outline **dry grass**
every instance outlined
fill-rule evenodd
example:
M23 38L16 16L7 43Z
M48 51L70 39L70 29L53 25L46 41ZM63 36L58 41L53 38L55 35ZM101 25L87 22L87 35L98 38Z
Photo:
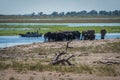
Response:
M120 76L120 71L119 69L120 65L109 65L109 66L107 65L93 66L82 64L78 66L61 66L59 65L55 66L49 65L45 65L39 62L39 63L32 64L28 63L13 61L11 65L10 63L9 65L4 63L0 63L0 70L4 70L10 68L14 69L15 70L20 73L23 72L21 73L26 73L28 71L38 71L42 72L44 71L48 71L52 72L53 71L65 73L76 73L83 74L81 73L88 74L96 74L102 76Z
M109 53L116 52L116 53L120 51L120 42L115 42L113 43L109 43L95 46L91 46L83 47L85 46L81 47L74 47L68 50L69 52L73 51L71 52L79 51L83 52L87 52L92 53L90 52L95 53Z
M64 66L60 65L55 65L57 66L50 65L50 63L54 56L56 52L65 50L66 42L59 42L41 43L37 43L28 45L12 47L11 48L7 48L7 50L1 50L0 53L0 72L5 72L3 71L11 69L15 71L16 71L17 74L27 74L31 71L32 72L38 72L42 73L47 71L49 72L53 72L65 74L71 73L72 74L80 74L91 75L102 76L119 77L120 75L120 68L119 70L120 64L103 64L99 63L99 60L107 59L107 58L115 60L113 59L115 59L119 60L120 58L119 52L120 48L120 40L118 39L114 39L110 40L104 40L86 41L74 41L69 44L69 47L67 52L65 56L66 56L65 58L73 54L76 56L69 61L75 65L73 66L67 66L69 65ZM63 77L59 77L59 79L68 80L76 80L70 77L68 78ZM43 76L42 80L47 80L49 79L45 76ZM29 77L29 80L35 79L36 80L36 78ZM15 80L18 78L13 76L14 78ZM8 79L12 79L11 77ZM32 76L31 74L30 76Z

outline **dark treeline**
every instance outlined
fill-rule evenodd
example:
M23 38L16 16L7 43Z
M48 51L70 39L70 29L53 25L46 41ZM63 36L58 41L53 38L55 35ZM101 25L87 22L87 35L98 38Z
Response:
M85 10L77 12L76 11L66 12L67 13L63 12L59 12L61 13L55 11L50 14L45 14L42 12L36 13L34 12L28 15L35 16L120 16L120 10L108 11L103 10L99 11L93 10L89 11L89 12Z
M29 14L20 15L23 16L120 16L120 10L108 11L103 10L99 11L94 10L88 11L84 10L82 11L77 11L79 12L74 11L70 11L65 13L66 12L59 12L55 11L50 14L46 14L42 12L38 12L38 13L33 12ZM2 14L1 15L2 17ZM17 16L18 16L18 15L17 14Z

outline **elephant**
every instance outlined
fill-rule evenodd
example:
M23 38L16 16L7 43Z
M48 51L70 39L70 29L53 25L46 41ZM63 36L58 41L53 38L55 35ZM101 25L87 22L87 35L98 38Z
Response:
M62 40L66 37L65 36L63 33L59 32L48 32L44 34L44 36L45 42L47 38L48 40L48 42L53 41L64 41Z
M87 31L82 31L82 35L81 40L94 40L95 38L95 30L89 30Z
M71 33L66 33L65 35L67 36L65 37L67 41L74 39L73 38L73 34Z
M88 30L87 32L88 36L88 40L94 40L95 38L95 30Z
M62 41L66 40L66 41L75 39L79 39L81 34L79 31L61 31L57 32L48 32L44 34L44 36L45 42L47 38L49 42L52 41Z
M75 31L76 35L76 39L80 39L81 35L82 34L78 31Z
M103 29L100 31L101 35L101 39L104 39L105 35L107 32L105 29Z
M82 40L87 40L88 37L86 36L88 36L87 31L82 31L81 41Z
M46 40L51 33L52 32L48 32L44 34L44 37L46 43Z
M62 32L56 32L55 41L64 41L66 37L66 35Z
M78 31L66 31L62 33L65 33L66 37L66 40L69 40L80 39L81 33Z
M44 35L45 42L47 38L48 40L48 42L53 41L55 40L56 34L53 32L48 32L44 34Z
M70 35L71 33L71 37L72 41L74 39L80 39L81 33L78 31L69 31L65 32L65 33Z

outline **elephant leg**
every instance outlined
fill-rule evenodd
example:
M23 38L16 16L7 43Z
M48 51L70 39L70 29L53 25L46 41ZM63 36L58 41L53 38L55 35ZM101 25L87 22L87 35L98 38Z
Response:
M101 39L104 39L104 35L101 35Z
M101 36L101 39L104 39L104 36Z
M44 42L46 42L46 38L44 38Z
M81 36L81 40L83 40L83 36Z
M48 38L48 42L50 42L50 38Z

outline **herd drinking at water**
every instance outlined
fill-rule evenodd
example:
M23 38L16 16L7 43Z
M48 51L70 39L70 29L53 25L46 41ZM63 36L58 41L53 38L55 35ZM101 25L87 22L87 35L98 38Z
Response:
M78 31L64 31L52 32L48 32L44 34L44 40L49 42L54 41L68 41L77 39L86 40L95 40L95 30L88 30L86 31L82 31L82 33L81 33ZM25 34L19 34L20 36L25 37L41 37L42 36L41 32L39 35L38 31L36 32L28 32ZM101 39L104 39L105 35L107 32L105 29L103 29L100 31L101 35Z
M95 40L95 30L88 30L86 31L82 31L82 33L81 33L78 31L66 31L52 32L48 32L44 34L44 37L45 41L48 40L48 42L53 41L66 41L78 39L85 40ZM100 31L101 35L101 39L104 39L105 35L107 32L105 29L103 29Z

